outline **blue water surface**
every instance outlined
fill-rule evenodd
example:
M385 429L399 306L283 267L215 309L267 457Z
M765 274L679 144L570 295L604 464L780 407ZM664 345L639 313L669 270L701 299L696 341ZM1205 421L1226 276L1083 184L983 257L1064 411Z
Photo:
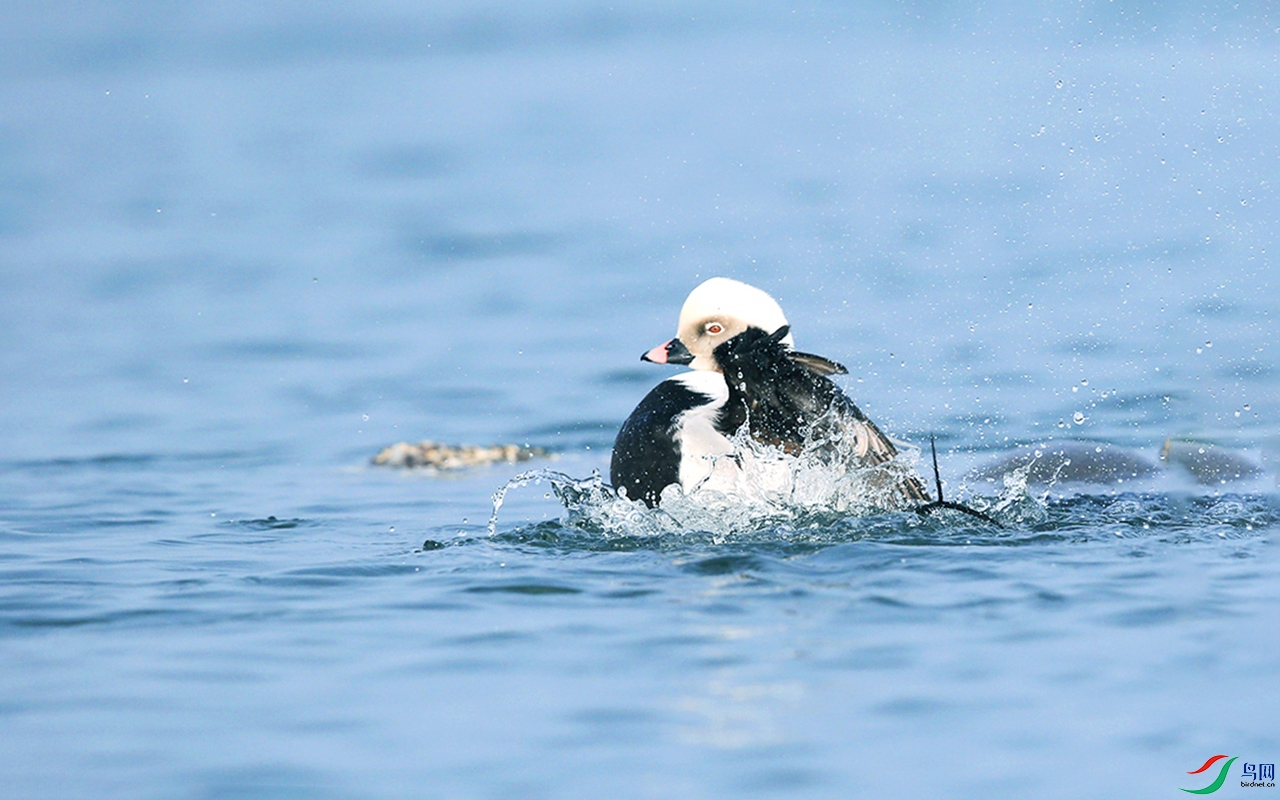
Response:
M1267 3L783 3L381 2L349 6L282 3L20 2L0 7L0 677L0 778L10 798L1177 797L1210 781L1186 774L1218 752L1261 764L1280 759L1280 600L1276 247L1280 164L1280 22ZM845 389L888 433L921 447L936 435L944 477L955 495L988 505L1014 489L964 476L1019 451L1078 441L1157 458L1166 439L1209 443L1258 467L1249 477L1201 480L1172 464L1144 482L1030 487L1000 530L963 517L837 516L710 529L619 529L565 510L549 478L511 488L489 535L492 494L525 469L549 469L585 481L604 472L618 425L666 371L637 357L671 335L686 292L714 274L765 287L784 304L800 347L846 363ZM382 445L428 438L459 443L517 442L553 450L554 459L441 474L371 466Z

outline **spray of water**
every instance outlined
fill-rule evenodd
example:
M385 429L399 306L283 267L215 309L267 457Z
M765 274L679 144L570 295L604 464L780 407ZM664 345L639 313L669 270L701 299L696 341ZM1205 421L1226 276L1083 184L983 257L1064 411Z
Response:
M687 491L675 484L665 488L658 507L652 509L612 489L598 473L580 479L547 468L520 473L495 492L488 529L490 536L497 532L500 511L510 491L533 484L547 484L564 509L563 524L569 528L606 537L647 537L690 532L709 533L718 538L751 531L831 525L846 519L913 509L898 489L904 479L914 475L919 452L907 447L894 459L872 467L848 468L836 465L849 462L831 456L841 442L828 442L795 455L753 440L744 431L734 438L734 452L717 458L706 479ZM1027 468L1007 480L1000 498L974 500L975 506L1005 520L1033 520L1044 502L1027 494Z

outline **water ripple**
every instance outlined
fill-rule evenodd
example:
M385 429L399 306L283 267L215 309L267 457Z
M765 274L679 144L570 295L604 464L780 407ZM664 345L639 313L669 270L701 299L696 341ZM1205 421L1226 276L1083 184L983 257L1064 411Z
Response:
M465 591L482 594L489 593L507 593L525 595L554 595L577 594L583 593L581 589L559 585L539 583L515 583L507 584L499 584L479 585L470 587Z

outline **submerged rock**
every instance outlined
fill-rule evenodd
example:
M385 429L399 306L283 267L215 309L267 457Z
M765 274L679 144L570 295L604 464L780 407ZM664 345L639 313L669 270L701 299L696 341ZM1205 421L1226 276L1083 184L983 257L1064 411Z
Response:
M456 470L496 463L515 463L548 456L549 452L543 448L510 444L497 444L486 446L444 444L439 442L426 440L416 443L396 443L385 448L372 458L373 465L410 468L429 468L439 470Z

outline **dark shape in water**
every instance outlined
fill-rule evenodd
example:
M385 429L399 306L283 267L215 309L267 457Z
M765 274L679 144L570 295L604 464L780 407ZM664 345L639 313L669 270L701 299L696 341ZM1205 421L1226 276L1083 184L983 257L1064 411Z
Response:
M1139 453L1110 444L1091 442L1057 442L1039 446L1035 450L1005 457L971 473L968 478L976 480L998 480L1015 471L1025 469L1027 480L1033 484L1072 483L1114 485L1131 479L1146 478L1161 473L1162 463L1185 468L1201 485L1215 485L1262 475L1261 467L1239 454L1210 443L1168 438L1157 462Z
M1159 468L1155 463L1138 454L1110 444L1083 442L1048 443L1031 451L1005 457L994 463L971 473L969 478L979 480L1001 480L1005 475L1018 470L1027 469L1027 480L1032 483L1076 483L1113 484L1126 479L1146 477L1156 473Z
M256 519L240 521L240 524L246 527L262 530L271 530L292 529L304 525L307 521L299 518L279 519L273 515L263 519Z
M1169 437L1164 444L1159 457L1164 463L1179 465L1189 471L1198 483L1206 485L1215 484L1257 476L1262 473L1260 468L1240 455L1209 443Z

